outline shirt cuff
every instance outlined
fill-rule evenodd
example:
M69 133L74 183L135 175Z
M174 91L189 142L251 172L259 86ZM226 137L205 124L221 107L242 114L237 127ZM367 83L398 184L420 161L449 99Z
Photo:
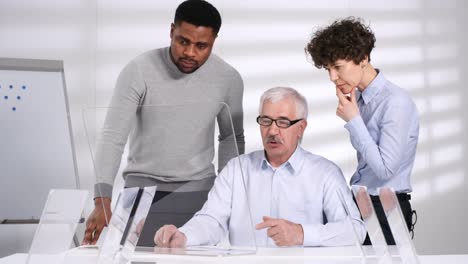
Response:
M96 183L94 186L94 198L101 197L106 197L111 198L112 196L112 189L113 189L112 185L110 185L106 183Z
M363 147L367 144L370 137L368 130L361 116L359 115L358 115L346 123L344 127L349 131L350 135L351 142L355 149L359 151L361 151Z
M346 123L344 127L352 134L359 133L360 129L364 126L364 128L366 128L361 116L359 115L357 115Z
M320 246L321 244L320 237L320 233L321 225L306 225L302 224L302 228L304 233L304 241L303 246Z
M190 227L187 227L183 226L179 228L179 231L183 233L186 237L186 245L184 246L196 246L200 244L197 240L196 237L196 232L192 232Z

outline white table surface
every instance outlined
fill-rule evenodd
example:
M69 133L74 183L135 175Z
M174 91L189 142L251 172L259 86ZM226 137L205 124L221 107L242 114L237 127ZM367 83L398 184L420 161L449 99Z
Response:
M134 256L131 260L137 263L177 264L220 263L226 264L233 263L245 263L278 264L286 263L290 264L299 263L316 263L324 264L347 263L351 264L356 263L362 263L359 251L353 247L332 247L328 248L259 248L255 255L232 256L216 257L158 254L151 252L136 252ZM66 264L78 264L97 263L98 249L90 249L79 248L73 249L66 253ZM468 264L468 255L426 255L419 257L421 264ZM26 254L16 254L0 259L0 264L16 264L25 263ZM368 258L366 263L377 263L376 259L372 256ZM393 263L401 263L399 256L393 256ZM52 264L52 261L47 261L48 264ZM368 247L365 252L369 251Z

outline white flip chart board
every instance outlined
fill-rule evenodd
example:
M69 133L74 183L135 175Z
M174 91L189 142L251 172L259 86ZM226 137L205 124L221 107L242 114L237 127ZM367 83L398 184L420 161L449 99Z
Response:
M50 189L74 189L79 187L74 148L65 83L63 61L23 59L0 58L0 204L0 221L15 219L39 219L45 202Z

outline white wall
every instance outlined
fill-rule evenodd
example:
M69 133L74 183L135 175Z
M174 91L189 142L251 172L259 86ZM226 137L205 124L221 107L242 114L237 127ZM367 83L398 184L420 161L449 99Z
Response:
M96 4L91 1L67 0L69 1L51 0L38 1L30 0L0 0L0 57L64 60L65 74L69 98L73 131L75 139L79 173L83 176L81 180L84 186L90 186L94 180L85 176L90 174L90 163L81 119L81 109L83 105L95 105L95 62L97 29L96 24L97 11ZM34 230L34 226L28 225L0 225L0 257L17 252L27 252ZM0 136L1 136L1 127L9 125L0 121ZM0 137L0 141L9 139ZM8 177L1 173L0 177ZM20 193L19 197L26 194ZM0 150L1 155L5 155Z
M464 192L468 190L467 143L464 137L468 121L462 105L467 94L463 79L468 73L465 61L468 57L465 48L468 44L465 32L467 5L463 0L429 1L338 0L326 1L297 0L283 1L242 1L212 0L223 16L223 25L214 51L239 70L245 81L244 109L245 113L246 152L261 148L257 126L254 120L257 114L258 98L265 89L280 85L292 86L308 97L310 108L309 124L303 144L309 150L333 160L341 166L346 177L350 177L356 164L355 156L342 120L335 116L336 100L333 87L324 71L315 69L307 60L303 50L313 29L344 16L361 16L371 23L377 38L376 48L372 57L373 65L381 69L390 80L408 90L415 100L421 115L420 141L413 176L413 205L418 212L415 240L417 251L422 254L468 253L468 229L464 224L468 215L468 207ZM0 4L0 57L64 59L81 183L84 188L92 189L93 180L81 116L81 108L85 105L107 106L118 73L130 59L147 50L169 45L169 28L176 7L182 1L123 0L69 1L51 0L34 1L2 0ZM1 243L7 240L2 236Z

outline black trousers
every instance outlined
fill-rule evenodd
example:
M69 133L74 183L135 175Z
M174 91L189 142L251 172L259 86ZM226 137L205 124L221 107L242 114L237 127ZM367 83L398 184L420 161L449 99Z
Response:
M174 224L177 228L181 226L191 219L194 214L201 209L207 199L208 194L208 190L204 191L184 192L176 192L156 191L155 195L143 228L138 241L137 246L150 247L155 247L154 237L157 230L164 225L169 224ZM127 236L130 226L131 225L127 225L122 238L121 243L123 245ZM131 223L135 214L136 208L135 205L131 212L129 223ZM134 204L138 204L137 200Z
M395 241L393 236L382 205L378 196L372 196L371 194L371 199L379 222L382 229L383 234L388 245L395 245ZM412 222L412 215L416 213L416 211L413 211L410 202L411 197L409 194L401 193L396 195L397 196L403 215L409 231L413 231L414 225ZM372 244L370 240L368 233L365 240L363 244L366 245L370 245Z

